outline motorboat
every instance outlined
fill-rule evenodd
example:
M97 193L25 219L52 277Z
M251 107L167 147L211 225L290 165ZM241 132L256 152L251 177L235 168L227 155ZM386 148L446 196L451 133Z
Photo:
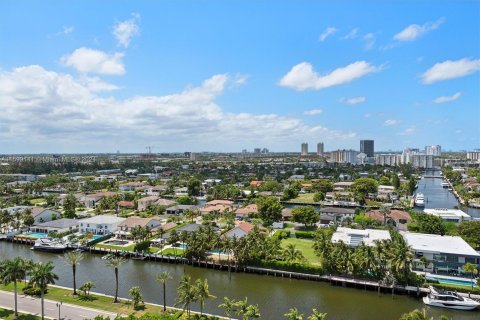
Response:
M480 306L480 302L478 302L472 299L458 295L456 292L439 290L431 286L429 286L430 292L426 297L422 298L425 305L454 309L461 310L472 310Z
M67 248L67 244L61 239L45 237L46 238L40 238L35 241L33 248L34 250L52 252L62 252L66 250Z
M419 192L419 193L416 194L415 199L415 206L422 207L426 206L425 205L425 199L424 194Z
M450 185L447 181L443 181L441 184L442 188L449 188L450 186Z

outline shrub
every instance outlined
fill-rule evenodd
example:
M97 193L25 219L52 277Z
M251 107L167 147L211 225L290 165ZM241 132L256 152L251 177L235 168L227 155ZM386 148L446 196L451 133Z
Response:
M277 230L272 237L272 238L277 239L277 238L281 240L284 239L289 238L291 232L288 230Z
M38 288L34 287L30 284L28 285L22 289L23 293L27 295L34 296L40 296L41 292L42 291Z
M307 231L296 231L295 234L297 238L304 239L313 239L315 236L315 232Z
M134 250L136 252L147 251L150 246L150 241L148 240L144 240L146 241L142 241L136 244L135 243Z

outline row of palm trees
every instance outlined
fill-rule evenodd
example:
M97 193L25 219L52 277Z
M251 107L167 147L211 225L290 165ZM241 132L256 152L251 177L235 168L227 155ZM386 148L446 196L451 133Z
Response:
M408 245L398 232L394 231L391 232L391 240L375 241L375 246L367 246L362 243L354 250L349 246L341 241L336 243L332 243L331 238L334 231L330 229L319 229L316 233L314 243L314 248L316 253L321 259L324 269L328 272L334 274L351 275L378 279L382 279L388 274L394 275L396 279L406 283L411 279L411 269L413 264L414 256Z
M31 260L25 260L20 257L17 257L12 260L8 260L0 261L0 279L3 284L6 285L13 283L14 291L14 313L16 317L18 315L17 286L19 282L26 281L27 275L29 278L29 284L31 287L39 290L41 298L41 314L42 320L44 319L44 295L48 288L48 285L54 284L58 277L53 271L54 267L51 262L43 263L39 262L34 264Z

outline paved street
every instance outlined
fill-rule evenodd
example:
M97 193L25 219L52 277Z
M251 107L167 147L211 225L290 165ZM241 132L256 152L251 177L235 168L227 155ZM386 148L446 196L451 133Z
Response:
M68 304L63 304L61 307L61 319L70 320L78 320L91 319L98 315L108 316L112 319L114 319L116 315L112 313L100 310L87 308ZM18 294L18 308L19 312L29 313L37 315L40 315L41 305L39 298L34 298L30 296L26 296L22 294ZM58 308L55 301L45 299L45 317L58 319ZM14 309L14 302L13 293L2 291L0 291L0 307L4 307Z

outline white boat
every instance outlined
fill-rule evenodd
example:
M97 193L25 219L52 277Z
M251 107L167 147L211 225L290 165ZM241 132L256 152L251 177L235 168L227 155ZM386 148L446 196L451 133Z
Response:
M35 250L41 251L56 252L62 252L66 250L67 249L67 245L66 244L63 240L54 238L40 238L35 241L33 248Z
M419 193L416 194L415 199L415 206L422 207L424 207L425 203L425 199L424 194L419 192Z
M454 309L461 310L472 310L478 307L480 303L472 299L458 295L457 293L450 291L444 291L433 288L435 287L429 286L430 292L426 297L422 298L425 305Z
M442 187L442 188L446 188L450 187L450 184L446 181L444 181L441 183Z

